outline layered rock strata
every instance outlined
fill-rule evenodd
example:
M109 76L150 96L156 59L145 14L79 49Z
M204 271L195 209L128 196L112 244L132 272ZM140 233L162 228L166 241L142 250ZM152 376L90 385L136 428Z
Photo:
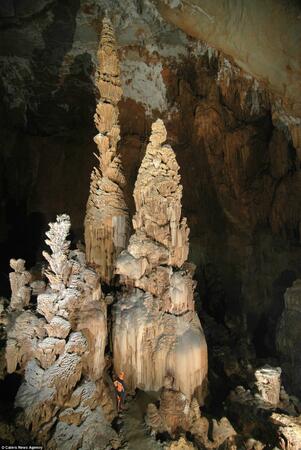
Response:
M98 54L97 86L100 96L94 117L94 121L98 132L94 139L99 151L99 167L93 170L91 177L90 193L86 208L85 227L85 237L87 261L100 275L103 281L110 283L114 272L115 260L119 253L126 247L128 239L128 213L123 194L123 189L125 182L120 158L117 152L117 145L120 138L120 129L118 123L119 112L117 105L121 98L122 92L120 85L120 71L113 29L109 19L105 18L103 22L103 26Z
M51 254L43 252L49 264L46 274L49 281L46 291L37 297L37 312L44 317L44 336L37 340L32 357L25 368L25 379L16 396L15 405L23 409L21 421L39 443L47 444L50 449L63 448L106 448L109 444L113 449L118 443L117 434L110 428L108 420L114 416L113 405L103 381L103 372L105 363L104 352L107 337L106 318L106 307L100 288L99 275L85 265L85 255L78 250L71 251L69 248L70 242L66 240L70 227L70 220L67 215L57 216L57 221L50 225L50 229L46 234L48 238L46 242L52 250Z
M133 219L134 233L131 238L127 249L121 253L116 262L116 270L125 286L124 292L114 308L113 315L114 326L113 332L114 363L116 371L124 370L127 377L127 384L130 389L158 390L163 386L165 375L171 375L175 381L175 388L181 391L190 400L195 395L201 402L207 371L207 347L201 325L194 309L192 266L186 263L189 248L188 237L189 231L185 218L181 219L181 207L182 187L180 183L179 168L173 151L170 146L163 144L166 140L166 128L160 119L153 124L151 137L135 185L134 196L136 207L136 213Z

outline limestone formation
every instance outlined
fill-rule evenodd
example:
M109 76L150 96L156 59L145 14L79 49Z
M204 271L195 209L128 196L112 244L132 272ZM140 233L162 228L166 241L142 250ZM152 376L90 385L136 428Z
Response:
M164 384L160 397L160 407L158 411L154 404L148 404L148 411L146 419L147 424L154 430L161 432L168 432L171 436L175 437L178 430L189 430L189 402L184 394L177 390L173 389L173 380L171 376L165 377Z
M32 292L31 283L32 276L30 272L25 269L25 261L22 259L10 259L10 265L14 272L11 272L9 276L11 288L11 299L9 307L6 310L6 337L7 341L5 350L6 368L9 374L19 370L23 372L27 363L33 356L38 349L39 339L43 338L45 334L44 327L45 323L44 319L39 318L29 309L23 310L29 307Z
M277 406L279 402L280 398L281 378L281 367L274 368L269 366L265 366L255 371L256 385L259 392L264 401L268 402L275 406Z
M276 339L277 348L283 363L283 367L284 371L289 378L292 387L297 394L301 394L300 382L301 370L301 353L300 349L301 335L300 323L301 317L301 280L297 279L293 284L293 286L287 289L284 295L284 310L278 324Z
M5 345L3 345L7 339L7 329L6 329L8 322L8 317L7 310L6 306L8 302L4 297L0 297L0 380L4 379L6 372L6 358L5 356L6 352Z
M12 295L11 296L11 301L10 305L11 309L16 310L21 310L29 305L31 294L31 290L29 284L31 280L31 275L25 268L25 261L22 259L14 260L16 259L10 259L10 266L14 271L9 274Z
M277 425L278 429L279 448L282 450L300 450L301 440L301 416L297 417L291 417L283 414L273 413L271 417L272 422Z
M163 145L166 139L166 131L162 120L157 120L152 127L152 134L137 179L134 192L136 211L133 221L135 232L131 238L127 249L121 253L116 262L116 270L125 286L124 292L115 306L113 316L114 326L113 333L114 363L116 371L123 370L127 373L127 384L130 390L138 387L145 390L158 390L163 386L165 376L170 375L175 379L175 388L183 393L189 401L194 396L202 401L207 369L207 350L205 338L198 318L194 310L192 267L185 263L189 251L187 219L181 219L181 206L182 188L180 184L179 168L170 145Z
M184 437L182 437L177 441L171 442L170 444L164 447L164 450L192 450L197 448L192 444L193 443L187 441Z
M117 105L121 98L122 94L120 79L120 70L114 34L111 23L107 17L103 22L103 27L98 54L97 86L100 97L98 102L94 119L98 133L94 139L99 151L99 168L94 168L91 176L90 195L87 203L85 223L85 238L87 262L101 275L101 280L110 283L113 275L116 257L126 247L128 238L128 213L124 198L123 191L125 180L122 170L121 159L117 152L117 145L120 138L120 129L118 123L119 110Z
M301 433L301 427L300 416L297 417L301 409L298 400L289 396L281 385L281 368L266 366L255 371L256 383L248 389L238 385L230 394L226 402L226 406L227 410L232 417L236 417L237 425L243 434L258 436L260 430L263 441L268 444L272 442L278 442L277 448L295 450L299 449ZM246 448L254 448L260 450L264 447L262 443L257 441L250 437L250 445Z
M194 441L200 448L213 449L217 448L229 439L236 435L236 433L228 419L225 417L218 421L213 418L211 428L211 435L212 439L209 438L209 432L210 424L207 418L201 416L198 401L194 398L190 403L182 393L174 389L172 377L166 377L165 381L165 385L161 393L160 400L160 405L158 409L152 402L148 406L146 417L146 423L154 434L167 432L171 437L176 438L182 433L189 432L192 436Z
M17 368L21 370L21 373L25 368L27 363L34 355L38 348L39 340L45 336L45 331L44 326L45 322L43 319L39 318L31 311L25 311L21 312L12 312L8 314L7 333L7 338L5 354L7 371L9 374L15 372Z
M109 394L103 382L103 372L105 365L104 351L107 337L106 318L106 305L100 289L99 276L93 271L86 267L84 254L78 250L71 251L69 247L70 243L67 239L70 227L70 218L66 215L57 216L57 221L50 225L46 241L52 250L51 254L43 252L49 264L46 274L49 281L46 291L37 297L37 311L44 316L43 323L44 334L36 338L35 345L31 345L31 354L25 370L25 378L16 396L15 405L23 409L22 424L30 430L35 440L51 449L60 448L99 448L114 447L118 441L116 433L111 429L108 421L113 419L106 416L107 407L103 409L102 404L110 403ZM28 333L33 333L29 328Z

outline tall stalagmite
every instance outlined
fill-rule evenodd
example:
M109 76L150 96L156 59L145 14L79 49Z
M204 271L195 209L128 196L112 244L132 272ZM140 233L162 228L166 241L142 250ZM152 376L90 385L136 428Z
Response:
M113 316L114 323L113 338L115 371L124 370L127 375L127 384L131 390L137 387L147 390L158 390L163 386L166 375L171 375L174 379L174 385L190 399L194 396L202 402L204 382L207 374L207 347L202 328L194 308L194 282L192 278L192 265L185 263L189 248L188 237L189 231L185 218L181 220L181 207L182 187L180 183L179 168L173 151L169 145L163 145L166 139L166 129L160 118L152 125L152 133L145 156L139 171L134 193L136 212L133 221L135 232L130 239L128 248L119 255L116 264L116 270L125 286L124 293L114 307Z
M127 245L129 228L128 213L122 190L125 184L120 157L117 153L117 145L120 138L120 128L118 124L119 111L117 105L121 98L122 94L120 79L120 71L113 28L109 18L104 18L103 26L98 54L97 86L100 96L94 117L95 124L98 132L94 139L99 151L99 168L94 168L91 177L90 193L87 205L85 221L85 237L87 262L100 274L101 280L109 283L113 277L116 257Z

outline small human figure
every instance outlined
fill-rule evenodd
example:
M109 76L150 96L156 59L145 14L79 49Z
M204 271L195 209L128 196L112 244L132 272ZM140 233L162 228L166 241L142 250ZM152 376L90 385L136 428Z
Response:
M123 371L122 370L119 374L119 375L117 378L114 382L115 389L116 391L117 403L117 409L118 413L123 409L122 406L124 405L126 393L125 390L125 385L124 381L125 375Z

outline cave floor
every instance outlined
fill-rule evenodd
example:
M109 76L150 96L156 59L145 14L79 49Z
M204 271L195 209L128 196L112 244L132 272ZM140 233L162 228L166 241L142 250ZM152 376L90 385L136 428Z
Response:
M151 436L148 432L145 425L144 418L148 403L155 402L158 400L158 395L154 393L138 391L135 397L126 402L126 408L117 421L117 428L120 428L119 434L121 439L125 444L123 448L130 450L162 450L162 445Z

